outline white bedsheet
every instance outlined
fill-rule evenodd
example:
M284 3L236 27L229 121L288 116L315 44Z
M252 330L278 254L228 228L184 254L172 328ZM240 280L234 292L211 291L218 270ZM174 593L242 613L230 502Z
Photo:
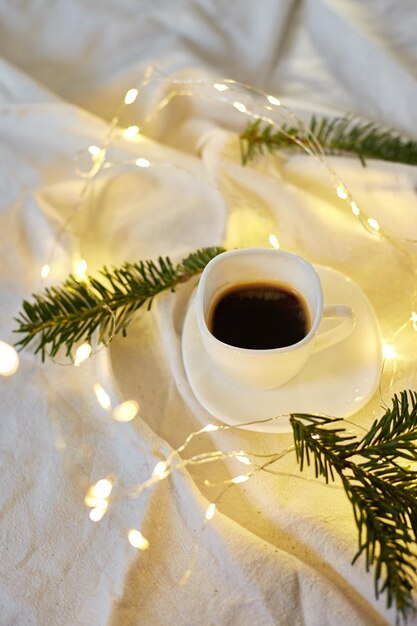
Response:
M394 611L385 609L385 596L375 601L372 575L365 572L363 562L350 566L357 540L351 510L343 491L312 480L265 474L227 492L205 532L192 574L185 587L178 584L190 561L213 490L203 485L207 467L177 474L137 500L123 498L123 491L148 478L156 462L180 445L187 435L213 419L196 402L184 374L180 347L182 323L190 292L189 286L159 301L152 312L138 315L126 338L116 337L108 352L101 352L79 368L60 367L23 351L17 375L0 380L2 425L0 431L2 486L0 497L0 624L20 625L263 626L381 625L395 623ZM392 125L416 138L417 11L412 1L263 0L231 2L225 0L75 1L31 1L0 4L0 281L0 339L13 342L13 319L23 299L40 288L40 274L60 226L75 207L83 184L74 169L74 154L103 141L109 121L128 88L136 84L150 62L170 76L233 78L272 92L307 116L312 112L351 112ZM244 122L236 112L222 119L215 106L194 99L174 103L152 128L152 139L118 142L119 155L175 164L175 168L156 166L146 171L116 166L96 183L88 206L81 209L74 235L61 239L52 264L51 281L60 282L72 268L73 240L78 239L90 268L164 255L177 258L205 245L267 245L269 233L276 232L282 246L349 274L365 290L379 317L384 337L389 337L408 315L406 294L412 291L414 274L397 249L368 234L329 189L328 176L311 157L260 160L245 169L241 168L236 131ZM329 161L364 208L394 237L417 237L416 169L373 161L365 170L356 160L334 158ZM211 443L221 449L246 449L263 454L291 446L291 436L222 431L199 438L192 451L207 450ZM96 402L92 386L99 381L114 399L138 399L141 417L128 424L117 424ZM101 522L91 522L83 498L89 486L106 475L115 478L115 500ZM394 390L416 387L415 356L408 352L399 365ZM127 543L127 530L140 527L151 546L141 554ZM365 426L381 413L379 394L354 419ZM233 463L209 470L214 482L243 471ZM276 468L285 474L299 473L291 453ZM409 245L408 252L415 263L415 250ZM412 336L400 336L406 347Z

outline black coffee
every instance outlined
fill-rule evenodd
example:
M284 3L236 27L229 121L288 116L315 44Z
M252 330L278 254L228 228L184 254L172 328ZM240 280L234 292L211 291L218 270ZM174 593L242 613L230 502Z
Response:
M238 347L250 349L270 349L288 346L296 343L305 337L309 331L310 322L308 310L306 304L300 295L286 286L273 283L249 283L236 285L222 293L214 304L209 317L209 328L213 335L222 342Z

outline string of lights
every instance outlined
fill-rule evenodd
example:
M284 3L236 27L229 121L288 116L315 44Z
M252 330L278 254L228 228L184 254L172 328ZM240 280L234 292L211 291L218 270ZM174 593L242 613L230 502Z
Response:
M193 97L226 104L251 120L261 120L289 138L324 167L336 197L344 202L351 213L370 234L391 245L405 257L411 272L416 273L411 257L404 245L417 243L414 239L397 240L384 230L376 218L367 214L356 202L347 186L330 165L322 147L313 134L305 129L303 122L274 95L233 80L217 80L169 78L154 67L149 67L139 85L129 88L109 125L101 146L89 145L85 154L78 154L76 171L83 183L78 200L71 214L56 234L54 244L39 272L42 281L50 278L58 243L81 211L87 210L90 189L100 173L116 166L130 166L144 170L157 167L180 167L171 163L152 161L144 156L128 159L111 160L107 157L113 142L121 137L128 141L136 141L141 134L145 135L146 128L176 97ZM194 438L216 431L239 429L242 425L231 426L222 424L210 423L194 432L190 433L179 447L171 451L165 460L158 461L148 479L123 493L113 493L115 478L103 477L89 487L84 499L91 521L99 522L107 512L111 503L118 499L138 497L161 481L168 479L174 472L185 471L191 466L222 462L232 459L247 467L247 471L218 482L203 480L206 487L223 487L218 495L208 504L202 524L201 532L195 543L189 565L181 582L186 582L195 565L204 530L213 518L220 502L229 489L252 479L262 472L293 476L273 469L272 465L294 450L293 445L280 453L264 455L242 450L204 452L185 458L181 456ZM135 400L124 400L113 406L111 395L102 382L97 381L91 390L99 404L116 422L128 422L140 415L140 404ZM123 127L122 121L124 112L140 100L143 93L151 84L163 83L169 90L145 118L143 124L135 124ZM394 384L396 371L395 366L399 357L395 341L403 331L411 327L417 332L417 316L414 292L411 296L410 315L384 345L384 364L390 360L394 365L388 387L390 391ZM112 330L104 343L93 347L90 343L79 344L68 363L57 363L78 367L99 350L107 346L114 334L114 314L109 309L109 315L113 316ZM0 374L8 377L17 371L19 362L15 349L5 342L0 341ZM73 272L76 278L88 282L88 265L80 249L73 253ZM139 529L132 528L127 531L128 542L137 550L149 549L149 542ZM288 135L281 126L290 119L300 129L296 136ZM268 238L270 246L276 249L281 248L277 232L271 232ZM88 168L83 170L80 164L85 155L89 158ZM281 414L273 418L252 422L258 424L281 419ZM345 421L353 427L362 428L352 420ZM333 484L326 487L340 488Z

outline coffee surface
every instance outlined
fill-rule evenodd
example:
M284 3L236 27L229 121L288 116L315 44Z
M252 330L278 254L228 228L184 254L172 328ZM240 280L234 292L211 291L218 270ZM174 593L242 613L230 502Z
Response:
M308 309L304 299L296 292L287 286L275 283L257 283L238 284L222 292L214 303L209 314L208 326L213 335L222 342L233 346L250 349L271 349L289 346L298 342L308 334L310 323Z

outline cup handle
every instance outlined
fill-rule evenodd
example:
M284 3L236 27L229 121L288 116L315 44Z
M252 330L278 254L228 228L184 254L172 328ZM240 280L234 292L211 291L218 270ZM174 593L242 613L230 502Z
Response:
M331 346L345 339L352 331L355 325L355 318L353 309L346 305L326 305L323 310L323 318L336 318L340 320L340 323L335 327L326 331L320 332L316 335L314 350L316 352Z

